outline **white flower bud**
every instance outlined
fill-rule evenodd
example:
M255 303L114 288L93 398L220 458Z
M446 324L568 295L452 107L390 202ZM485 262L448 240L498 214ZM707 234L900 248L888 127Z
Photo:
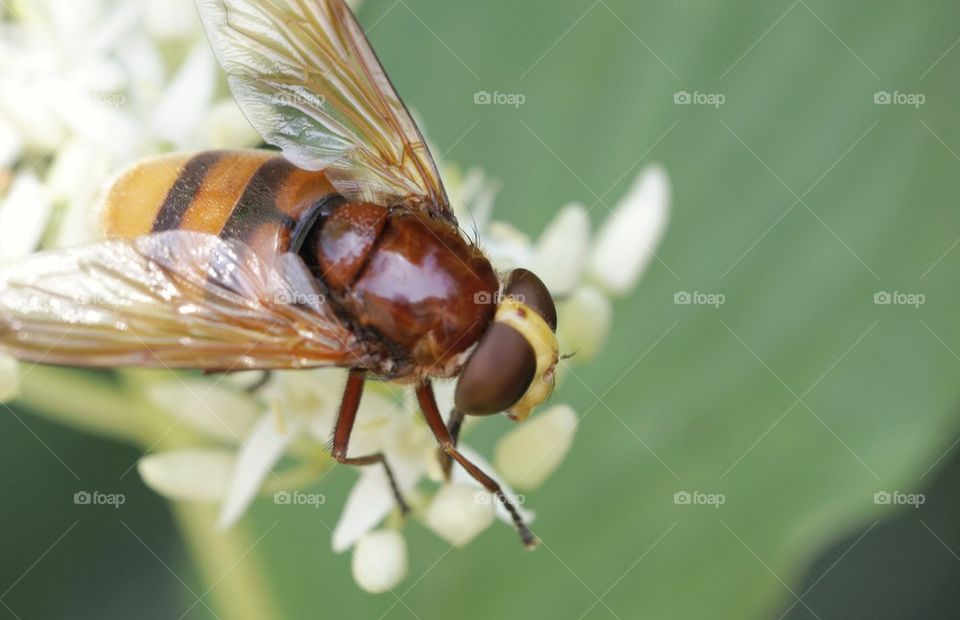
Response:
M507 433L498 441L495 451L495 467L510 484L521 490L529 490L538 487L559 467L571 448L578 421L577 415L572 408L566 405L558 405L536 416Z
M489 492L471 484L454 483L442 487L433 499L426 513L426 524L446 541L457 547L465 546L492 524L495 517L495 500Z
M18 363L13 358L0 354L0 403L8 402L19 398L19 370Z
M382 593L394 589L408 574L408 564L406 543L401 533L394 530L378 530L364 535L355 546L352 559L352 571L354 579L361 588L370 593Z
M138 470L143 480L150 488L169 499L191 501L219 501L223 499L229 484L235 464L235 457L232 452L223 450L185 450L145 456L138 462Z
M611 295L625 295L631 291L648 266L665 233L668 222L671 193L669 179L665 170L657 165L643 171L629 192L603 224L596 238L590 265L591 277Z
M605 343L610 331L613 315L613 309L609 298L593 287L584 287L576 290L568 299L561 303L559 309L558 336L562 353L576 354L576 362L586 362L595 358Z
M530 269L543 281L554 296L569 294L578 284L588 256L591 225L586 209L581 204L572 204L562 209L548 226L537 242L536 255Z

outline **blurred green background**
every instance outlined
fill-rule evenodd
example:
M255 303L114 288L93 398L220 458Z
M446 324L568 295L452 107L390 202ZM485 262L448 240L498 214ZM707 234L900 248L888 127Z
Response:
M535 235L567 201L582 201L599 224L645 163L664 163L675 187L671 227L657 261L634 296L617 307L615 331L602 359L576 370L554 399L575 405L582 418L573 452L556 475L527 501L537 512L541 550L524 554L508 527L493 528L464 550L454 550L417 524L407 529L412 575L393 595L365 595L351 581L348 556L333 556L328 536L355 472L343 467L323 480L328 502L320 511L281 511L262 501L252 513L251 541L268 532L252 552L237 551L238 565L259 562L285 617L407 618L704 618L957 617L959 572L960 323L957 319L960 219L960 128L954 112L960 91L960 5L951 0L904 3L891 0L742 2L594 0L454 3L437 0L367 0L359 16L402 96L417 110L440 153L463 166L481 166L504 184L494 214ZM0 614L26 618L179 617L206 590L165 503L132 475L116 480L140 455L132 448L80 435L19 410L25 423L1 415L3 561L0 565ZM127 493L126 506L92 511L71 502L80 487ZM925 493L922 509L876 504L874 495L881 492ZM523 94L523 107L476 106L479 91ZM677 505L677 492L723 493L722 507ZM723 294L721 307L674 304L678 292ZM924 295L921 307L874 303L880 292ZM488 449L510 423L485 423L471 443ZM876 104L882 92L924 95L922 106ZM682 92L724 96L720 107L674 103ZM187 618L214 617L201 604ZM80 483L50 454L55 453L76 472Z

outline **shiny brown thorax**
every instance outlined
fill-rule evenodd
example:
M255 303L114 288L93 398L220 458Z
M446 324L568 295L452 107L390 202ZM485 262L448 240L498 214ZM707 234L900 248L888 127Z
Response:
M387 345L391 361L399 366L391 373L414 378L427 375L449 377L459 369L460 356L476 342L492 322L496 309L494 303L499 286L496 275L487 259L474 247L465 242L453 225L444 219L430 216L423 209L400 207L388 208L366 203L353 203L340 206L317 221L300 253L332 294L332 301L358 327L357 331Z

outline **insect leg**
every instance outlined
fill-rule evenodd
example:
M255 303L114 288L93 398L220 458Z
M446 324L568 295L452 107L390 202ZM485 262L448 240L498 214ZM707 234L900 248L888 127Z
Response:
M443 421L438 409L432 387L429 381L425 381L416 387L417 398L426 421L432 431L446 453L460 464L468 473L501 501L510 514L519 533L523 544L528 548L535 548L537 540L524 521L518 510L503 492L499 484L459 452L455 444L454 438Z
M269 383L273 376L273 371L267 370L263 370L260 378L254 383L246 388L245 389L246 392L253 394L257 392Z
M409 506L403 498L393 472L382 452L361 457L348 457L347 454L350 438L356 419L367 374L362 370L351 370L348 377L335 428L332 449L331 453L334 459L343 464L358 466L381 464L384 468L393 493L402 513L406 514L410 512Z
M453 446L457 447L460 432L465 415L461 410L454 408L451 413L447 423L447 428L452 440ZM443 473L446 480L450 481L453 460L451 456L441 447L439 457Z

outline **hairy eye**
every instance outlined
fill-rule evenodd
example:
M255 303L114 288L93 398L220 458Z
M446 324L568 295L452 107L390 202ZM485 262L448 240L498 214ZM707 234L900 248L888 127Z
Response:
M472 415L488 415L505 411L518 402L530 386L536 371L536 358L531 347L521 334L511 327L501 324L493 324L485 334L463 370L455 390L455 406L463 412Z

